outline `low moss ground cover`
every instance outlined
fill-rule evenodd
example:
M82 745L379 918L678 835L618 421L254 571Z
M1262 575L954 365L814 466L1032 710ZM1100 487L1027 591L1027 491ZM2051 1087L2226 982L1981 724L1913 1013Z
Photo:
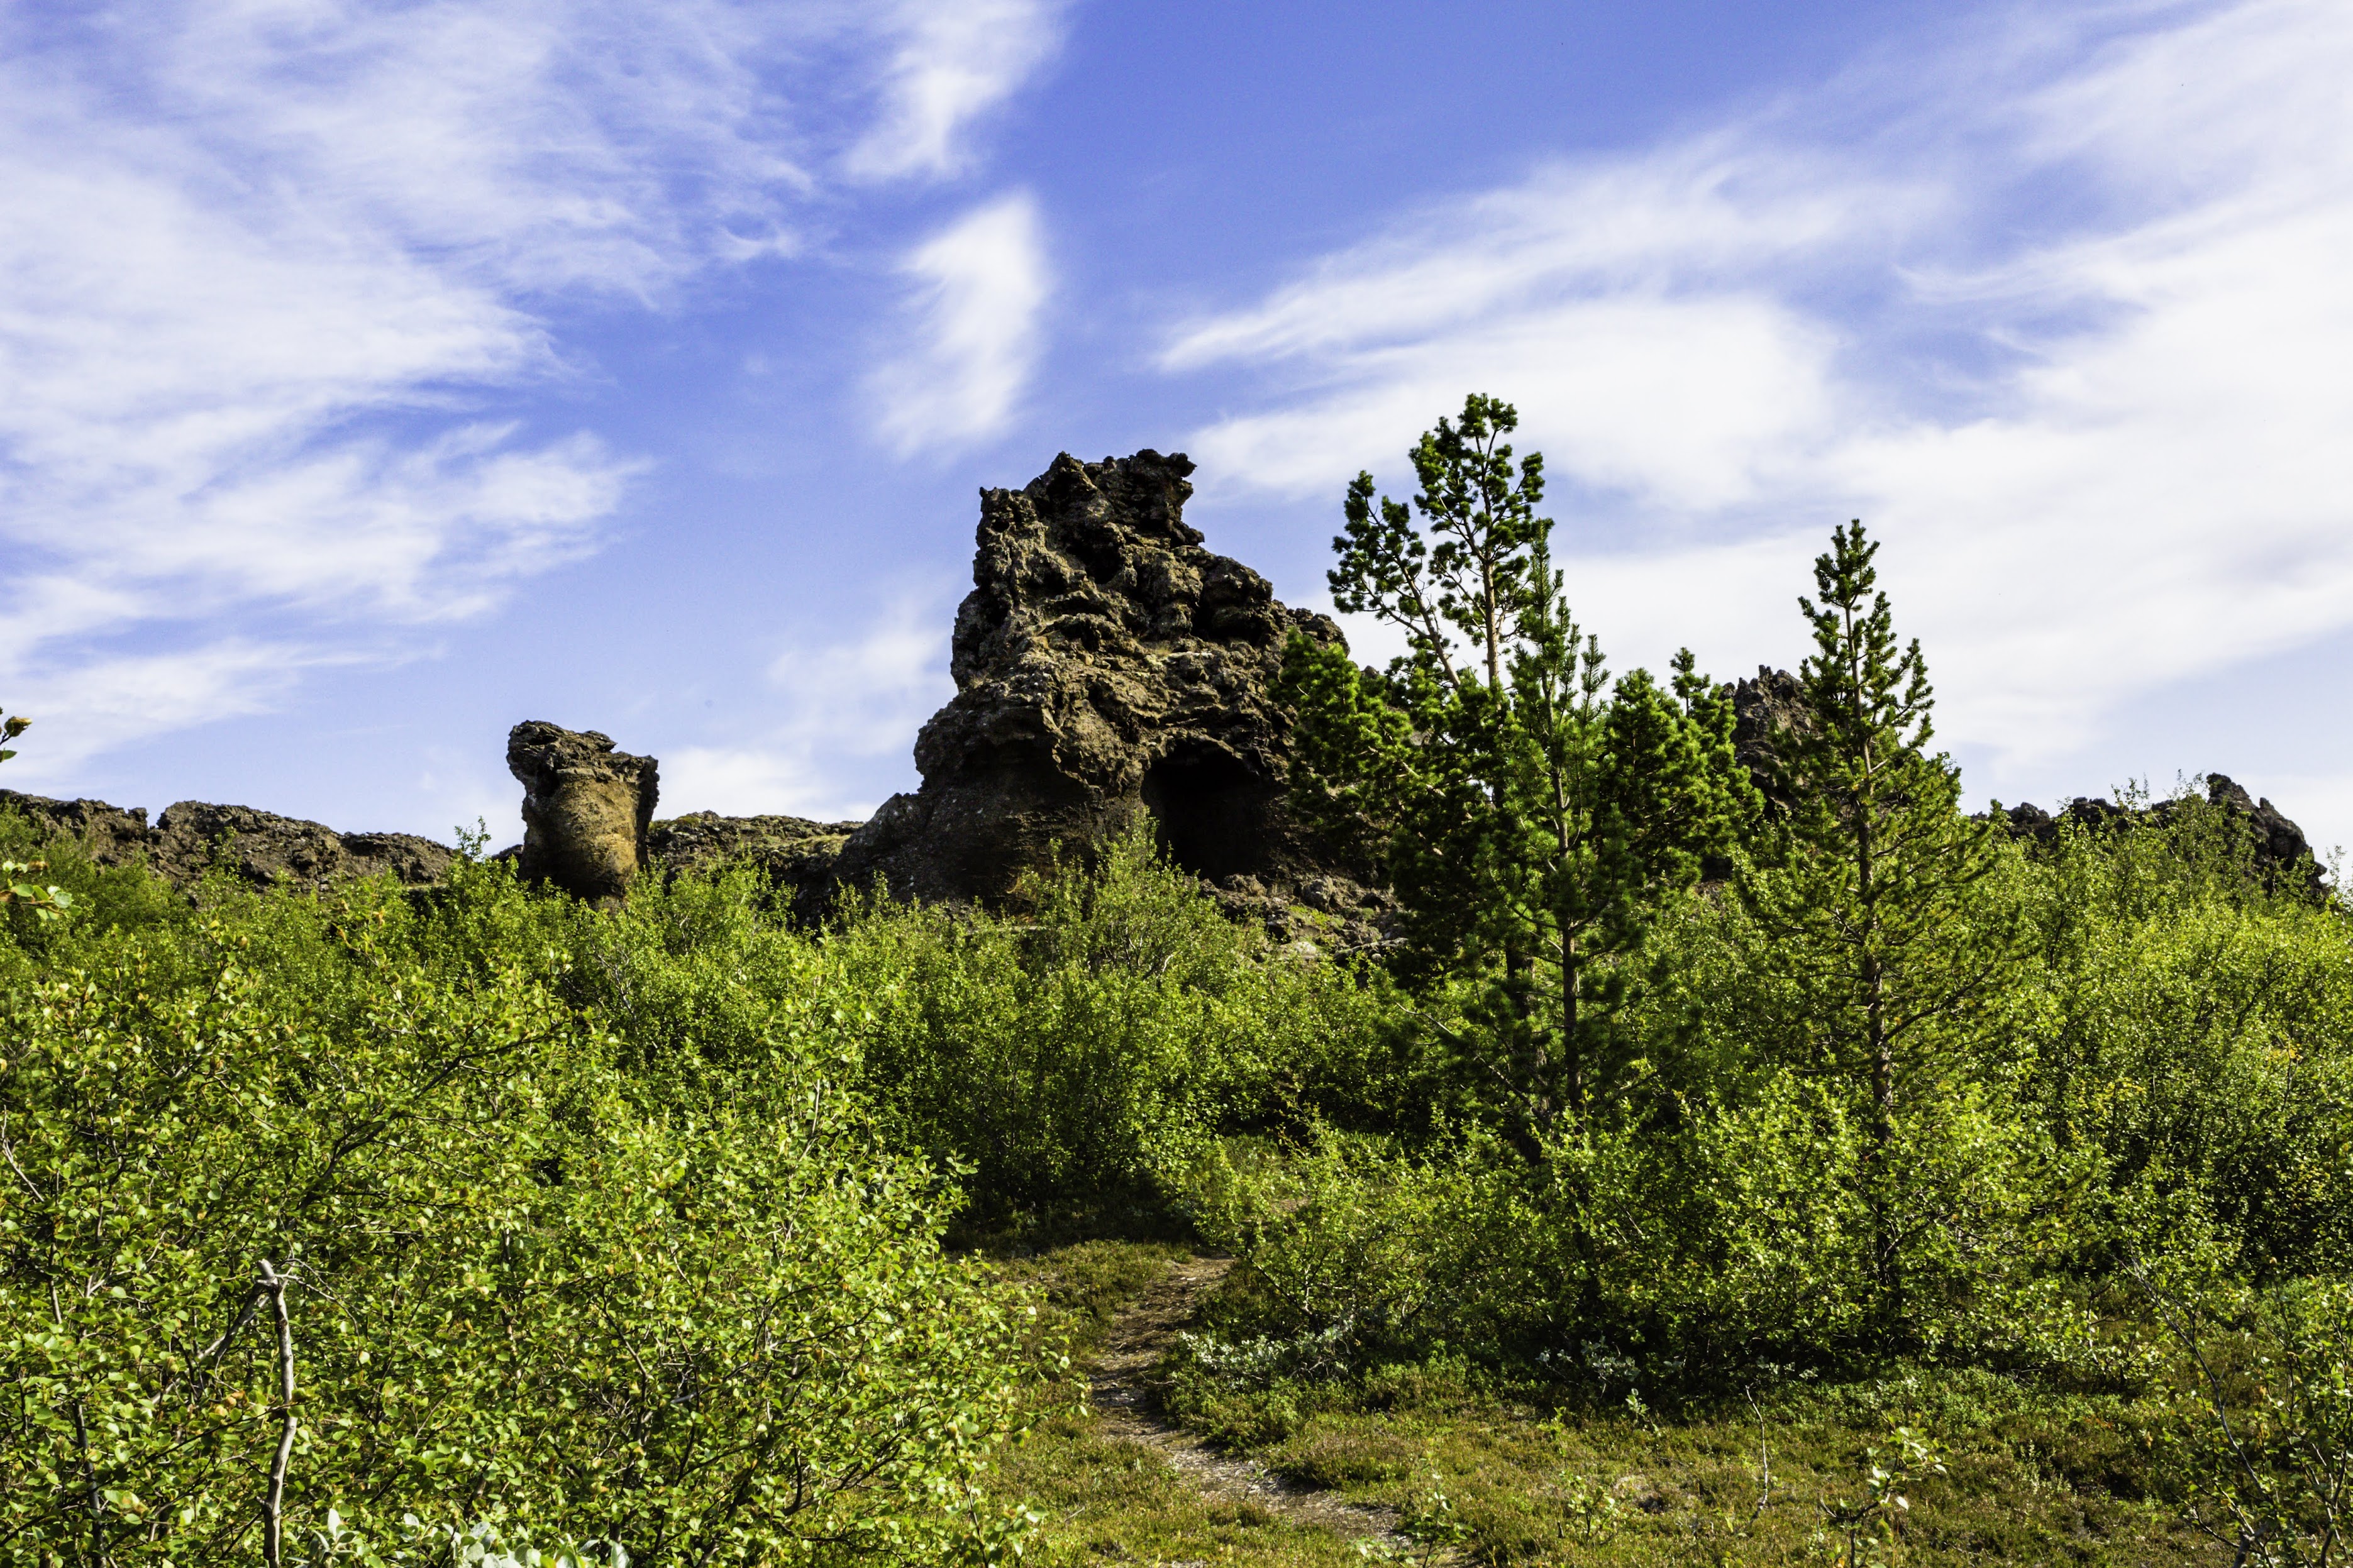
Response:
M1155 1378L1164 1419L1302 1484L1396 1510L1403 1544L1356 1539L1203 1491L1146 1445L1106 1439L1075 1398L1092 1350L1120 1308L1184 1252L1175 1246L1095 1241L1002 1263L1003 1273L1033 1288L1071 1337L1071 1372L1042 1390L1036 1428L1000 1458L992 1486L1027 1499L1041 1518L1031 1552L1044 1563L1334 1565L1398 1558L1521 1568L1574 1564L1978 1563L2167 1564L2213 1562L2214 1550L2158 1491L2148 1436L2166 1410L2125 1395L2053 1392L1978 1370L1900 1363L1847 1381L1764 1373L1736 1395L1653 1407L1631 1388L1565 1399L1562 1387L1481 1376L1458 1358L1386 1366L1349 1379L1220 1393L1174 1342ZM1243 1306L1229 1297L1202 1314L1205 1329Z
M1028 1547L1029 1559L1049 1564L1215 1563L1287 1568L1335 1568L1366 1561L1355 1542L1323 1526L1295 1522L1275 1508L1205 1490L1149 1445L1106 1435L1097 1415L1083 1404L1086 1375L1116 1314L1190 1250L1179 1244L1093 1240L1000 1263L1003 1275L1034 1292L1047 1310L1046 1332L1067 1334L1071 1358L1062 1376L1039 1384L1032 1428L1024 1439L1001 1453L990 1485L999 1494L1022 1497L1039 1517L1039 1531Z

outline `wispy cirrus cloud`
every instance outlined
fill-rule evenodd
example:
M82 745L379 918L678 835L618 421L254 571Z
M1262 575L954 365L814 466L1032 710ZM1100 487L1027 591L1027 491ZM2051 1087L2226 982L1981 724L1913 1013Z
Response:
M975 157L968 141L974 122L1009 97L1051 58L1060 43L1061 0L900 0L884 10L878 29L892 46L882 85L883 111L878 122L850 148L845 165L855 178L875 180L947 175L966 171Z
M1596 297L1651 292L1681 281L1755 278L1870 232L1883 235L1941 203L1935 188L1896 172L1874 173L1837 153L1760 150L1745 131L1724 131L1630 157L1549 165L1521 184L1440 203L1361 244L1322 259L1260 303L1181 324L1159 355L1164 369L1187 370L1224 362L1296 361L1426 342L1436 332Z
M624 6L561 0L508 6L165 0L138 11L69 18L14 10L0 27L0 530L16 558L11 633L0 642L12 689L73 719L34 764L53 771L138 731L264 706L287 689L290 673L379 641L385 625L462 616L494 604L509 583L590 549L637 463L586 434L537 437L468 411L488 395L570 374L542 307L567 292L647 299L749 244L781 244L788 197L805 183L758 85L751 12L718 3L667 7L660 23ZM138 671L169 700L118 702L120 671ZM276 651L248 628L257 616L280 621Z
M521 579L596 549L642 460L585 432L539 431L495 411L585 374L559 324L575 306L668 309L715 267L793 253L842 145L917 173L958 167L972 118L1017 87L1051 36L1044 7L1012 52L965 49L960 11L910 5L884 25L839 5L686 0L650 8L606 0L521 0L491 8L455 0L159 0L129 12L12 7L0 17L0 510L13 599L0 663L13 701L92 717L45 727L48 743L20 770L55 773L152 723L268 707L288 690L288 671L398 648L398 627L482 613ZM116 671L164 668L201 687L100 722L89 703ZM880 120L843 124L846 101Z
M2337 274L2353 230L2353 13L2319 0L2242 0L2025 16L1912 58L1882 57L1822 92L1662 148L1546 169L1511 189L1467 195L1314 264L1263 300L1176 325L1161 354L1167 372L1237 366L1259 378L1258 404L1193 435L1205 476L1302 494L1361 464L1393 474L1412 435L1475 388L1514 399L1553 464L1578 603L1608 637L1647 659L1686 639L1719 668L1799 653L1789 602L1831 522L1862 514L1890 542L1883 570L1938 664L1947 740L1980 747L2014 778L2080 747L2122 701L2200 669L2255 658L2353 624L2353 475L2334 455L2353 418L2353 304Z
M1036 203L1027 193L1014 193L972 210L910 251L901 269L910 281L905 348L878 369L868 388L879 405L881 428L903 454L936 444L961 446L995 435L1010 425L1041 348L1041 313L1052 291L1051 271Z
M48 777L70 777L72 765L98 752L149 735L197 727L262 712L289 696L306 675L324 666L352 661L348 653L230 634L160 653L100 652L49 673L32 709L41 714L36 745L11 764L9 787L41 784Z

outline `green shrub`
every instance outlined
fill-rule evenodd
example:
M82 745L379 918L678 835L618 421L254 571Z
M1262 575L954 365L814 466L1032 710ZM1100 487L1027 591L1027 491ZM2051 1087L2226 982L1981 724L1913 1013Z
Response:
M1249 1146L1213 1150L1187 1176L1187 1205L1205 1238L1240 1259L1260 1318L1257 1333L1197 1348L1196 1359L1212 1373L1252 1382L1277 1374L1314 1377L1357 1368L1390 1353L1412 1353L1436 1342L1488 1346L1516 1336L1527 1311L1539 1308L1535 1220L1513 1164L1482 1139L1410 1153L1388 1141L1317 1128L1304 1145L1284 1152Z
M1797 1356L1853 1342L1862 1329L1871 1230L1856 1179L1863 1151L1862 1131L1840 1097L1825 1086L1785 1071L1762 1075L1739 1095L1692 1096L1667 1127L1616 1129L1560 1152L1556 1168L1563 1207L1588 1240L1584 1264L1590 1269L1586 1321L1563 1338L1571 1348L1589 1339L1664 1354Z
M2168 1482L2189 1521L2239 1561L2275 1568L2316 1568L2342 1559L2348 1507L2353 1504L2353 1282L2341 1279L2297 1279L2258 1293L2211 1281L2189 1286L2161 1269L2138 1279L2178 1353L2158 1392L2167 1410L2156 1434Z
M2143 1177L2197 1191L2241 1245L2240 1268L2257 1279L2306 1273L2353 1255L2353 933L2344 914L2288 891L2267 891L2246 867L2232 822L2192 798L2166 826L2102 838L2073 832L2032 874L2031 911L2043 956L2036 983L2032 1093L2040 1119L2061 1143L2098 1150L2120 1186Z
M1012 1422L1023 1318L936 1245L953 1194L879 1143L833 1043L781 1017L763 1032L764 1053L685 1079L643 1079L621 1068L673 1045L642 1017L626 1037L561 994L587 956L543 942L599 918L520 892L499 868L469 868L421 910L392 890L363 887L340 899L223 895L202 911L80 931L10 997L0 1101L8 1187L0 1214L0 1563L212 1563L253 1556L279 1422L275 1337L254 1286L265 1258L288 1275L300 1431L286 1480L290 1536L322 1528L331 1507L364 1539L388 1538L404 1513L439 1527L516 1519L537 1535L622 1542L639 1563L882 1553L921 1563L987 1549L998 1528L974 1481L989 1444ZM725 969L663 971L644 921L606 926L604 952L661 979L679 1016L726 1016Z
M967 1186L985 1211L1106 1203L1126 1194L1150 1204L1222 1133L1290 1125L1305 1100L1353 1077L1347 1068L1381 1050L1388 993L1332 964L1271 952L1262 933L1229 922L1193 882L1155 858L1146 836L1112 846L1094 872L1068 868L1029 883L1021 904L1001 919L866 902L854 910L827 943L826 996L859 1041L868 1089L908 1143L971 1172Z

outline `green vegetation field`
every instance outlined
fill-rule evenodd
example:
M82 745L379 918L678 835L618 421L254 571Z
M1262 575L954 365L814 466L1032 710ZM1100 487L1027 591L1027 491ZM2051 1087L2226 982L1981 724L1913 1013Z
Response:
M443 1561L449 1530L624 1542L636 1561L1345 1562L1401 1550L1480 1563L2217 1562L2259 1481L2314 1560L2344 1448L2343 1184L2347 1184L2346 921L2154 834L2005 858L2005 891L2048 925L2018 1005L2037 1046L2005 1111L2011 1134L2067 1114L2082 1131L1944 1223L1980 1228L1936 1306L1884 1340L1841 1325L1872 1284L1834 1245L1840 1123L1769 1107L1778 1141L1740 1129L1735 1093L1658 1131L1688 1175L1638 1211L1614 1205L1599 1288L1570 1271L1578 1208L1532 1182L1523 1156L1431 1109L1450 1070L1417 1030L1420 1004L1374 973L1310 963L1234 927L1139 845L1002 921L875 907L821 934L789 930L748 874L647 889L617 914L527 891L489 863L425 897L364 887L323 900L216 885L191 900L135 871L96 871L47 846L71 918L10 917L5 1116L6 1561L200 1563L253 1559L278 1421L274 1334L250 1288L264 1258L288 1271L301 1424L287 1481L288 1560L325 1561L330 1509L354 1559ZM1149 1378L1162 1418L1303 1483L1391 1508L1403 1545L1358 1541L1200 1490L1152 1450L1099 1436L1076 1382L1104 1322L1174 1259L1213 1251L1240 1261ZM1748 917L1708 889L1660 937L1725 966ZM1694 1256L1756 1281L1731 1302ZM2221 1413L2240 1423L2244 1467L2219 1441Z
M1841 1563L2160 1564L2215 1561L2214 1545L2186 1521L2150 1455L2174 1415L2161 1399L2053 1390L1971 1369L1896 1361L1847 1376L1767 1374L1639 1415L1593 1387L1497 1374L1452 1358L1383 1367L1368 1376L1196 1403L1181 1393L1182 1359L1162 1369L1172 1413L1297 1483L1393 1510L1401 1543L1382 1542L1207 1494L1145 1446L1102 1438L1094 1422L1060 1404L999 1464L999 1484L1029 1499L1042 1519L1031 1553L1044 1563L1356 1563L1369 1560L1524 1564ZM1017 1266L1071 1321L1082 1362L1094 1325L1168 1262L1166 1244L1083 1242ZM1903 1470L1894 1493L1906 1506L1873 1509L1873 1469Z
M797 929L751 869L642 881L623 909L594 910L467 857L438 887L257 891L225 879L185 890L0 826L0 1568L253 1563L2327 1563L2343 1561L2353 1418L2353 920L2311 868L2264 860L2241 816L2194 794L2021 841L1960 810L1957 774L1932 747L1924 661L1895 637L1861 529L1838 531L1807 606L1819 647L1764 788L1732 755L1729 702L1692 668L1609 681L1551 576L1537 469L1509 463L1507 410L1478 400L1423 446L1413 509L1353 489L1335 590L1417 639L1386 674L1293 646L1296 808L1401 902L1392 944L1343 959L1237 925L1140 836L1032 880L993 913L849 899L824 929Z

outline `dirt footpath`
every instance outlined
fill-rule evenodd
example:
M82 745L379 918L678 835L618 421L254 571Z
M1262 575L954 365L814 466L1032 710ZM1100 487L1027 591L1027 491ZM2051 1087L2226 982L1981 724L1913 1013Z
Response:
M1251 1502L1281 1518L1302 1524L1321 1525L1345 1538L1371 1538L1386 1548L1405 1552L1411 1544L1397 1533L1398 1517L1393 1510L1352 1502L1287 1479L1255 1460L1224 1455L1158 1417L1144 1379L1181 1329L1231 1268L1230 1259L1194 1258L1179 1262L1113 1318L1091 1373L1091 1400L1105 1436L1136 1442L1155 1450L1200 1491L1231 1500Z

